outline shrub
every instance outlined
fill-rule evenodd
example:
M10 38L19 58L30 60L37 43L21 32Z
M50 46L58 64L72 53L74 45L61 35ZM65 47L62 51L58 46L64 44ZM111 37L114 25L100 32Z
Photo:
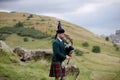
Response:
M117 51L119 51L120 49L117 45L116 50Z
M31 14L26 18L33 18L33 15Z
M16 13L16 11L12 11L9 13Z
M16 23L14 27L24 27L24 24L23 23L19 21L20 22Z
M116 47L117 47L117 44L113 43L113 46Z
M3 34L10 34L15 33L19 35L20 36L25 36L34 38L41 39L48 37L49 37L49 35L45 33L40 31L33 28L29 28L19 27L2 27L4 28L0 28L0 33Z
M4 28L0 28L0 33L3 34L12 34L14 31L12 27L2 27Z
M107 40L105 41L109 41L109 37L104 38Z
M48 35L38 30L33 29L29 28L25 28L21 29L22 30L18 29L20 30L19 33L16 33L21 36L26 36L34 38L40 39L48 37Z
M114 43L113 42L113 46L114 46L116 51L119 51L120 49L118 45Z
M28 17L26 20L30 20Z
M85 43L82 43L83 48L84 47L88 47L89 46L88 42L83 42Z
M25 41L23 42L28 42L29 41L28 38L25 37L23 40Z
M36 21L36 25L41 23L37 22Z
M45 19L41 19L41 21L45 21Z
M16 21L16 19L13 19L13 21Z
M101 50L99 46L93 46L92 51L92 52L99 53L101 52Z
M81 56L85 53L84 52L79 50L80 49L75 49L75 51L74 51L76 55Z

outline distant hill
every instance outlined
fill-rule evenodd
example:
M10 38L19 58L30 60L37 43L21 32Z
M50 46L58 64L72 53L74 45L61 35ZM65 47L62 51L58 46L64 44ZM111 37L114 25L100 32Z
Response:
M1 31L0 35L0 39L2 39L12 48L16 48L14 47L20 46L27 49L40 49L38 48L45 49L51 49L51 42L53 41L57 26L59 20L60 22L61 20L62 26L65 30L67 34L69 34L71 38L72 38L74 43L73 45L74 47L82 52L83 52L83 56L78 56L74 55L72 59L72 60L75 64L79 66L80 70L81 74L80 72L79 79L82 80L119 80L120 72L120 61L120 47L118 46L116 47L112 41L108 41L104 38L98 36L80 26L76 25L66 21L53 17L45 16L41 15L37 15L28 13L16 12L9 12L11 13L4 12L0 12L0 29ZM46 64L41 61L40 61L33 64L33 62L28 63L28 64L23 66L21 65L15 65L17 66L15 70L14 64L10 64L11 67L10 68L6 67L9 65L7 63L0 63L0 68L5 69L3 70L0 70L0 76L4 76L3 75L10 77L12 79L14 78L10 73L14 72L14 74L23 72L28 76L30 76L33 80L32 75L28 73L33 73L33 74L35 77L34 79L39 80L40 77L43 80L53 80L48 78L48 71L46 72L42 69L46 69L49 70L50 63L46 62ZM37 38L29 36L29 34L32 32L28 32L32 29L32 31L39 31L36 35L39 33L47 37L40 38ZM19 22L23 25L22 30L19 30L21 29L17 27L16 30L9 33L3 31L9 28L13 30L13 29ZM100 53L96 53L92 52L93 46L99 46L101 51ZM16 80L18 76L19 78L20 76L21 80L26 80L26 77L22 74L18 75L17 74L15 78ZM27 32L23 34L27 34L27 35L21 36L20 34L24 32ZM42 65L38 63L40 62L43 64ZM7 73L4 73L4 70L6 71ZM42 71L45 74L41 74ZM19 72L16 72L16 70L18 71L19 69ZM2 31L1 29L5 28ZM2 62L2 58L1 57L1 62ZM10 71L8 72L7 71L8 69ZM35 70L36 72L33 71ZM43 76L38 76L41 75ZM18 33L19 31L19 35ZM86 45L87 43L87 47Z

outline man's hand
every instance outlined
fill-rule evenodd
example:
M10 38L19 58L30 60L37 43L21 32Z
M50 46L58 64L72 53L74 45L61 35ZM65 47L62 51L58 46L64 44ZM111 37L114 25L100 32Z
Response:
M66 59L69 60L71 59L71 57L67 55L66 54Z
M67 55L70 57L72 57L72 54Z

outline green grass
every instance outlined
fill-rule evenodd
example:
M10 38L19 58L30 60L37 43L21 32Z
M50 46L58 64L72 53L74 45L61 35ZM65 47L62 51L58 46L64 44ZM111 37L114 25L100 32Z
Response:
M80 80L102 80L100 79L105 80L114 80L115 76L116 78L116 80L119 80L119 76L120 76L118 73L120 71L120 67L119 69L120 65L119 62L120 58L111 56L110 55L102 54L97 54L92 53L88 54L84 54L84 56L78 56L80 57L74 56L74 60L73 58L72 61L79 66L80 70L80 74L79 76Z
M80 70L80 75L79 73L78 79L83 80L115 80L119 80L120 73L119 75L120 69L120 63L119 65L120 58L118 57L112 56L107 54L99 53L101 54L90 53L89 54L85 54L82 56L77 56L73 55L73 57L71 61L78 66ZM0 77L6 77L11 80L54 80L54 78L51 78L47 75L49 75L50 64L50 60L49 62L45 60L39 60L35 62L34 60L30 61L24 63L19 61L19 56L18 58L15 54L6 52L2 50L0 52ZM66 77L67 79L65 80L73 80L74 76L75 75L70 75Z
M6 52L2 50L0 52L0 77L6 77L10 79L11 80L43 80L41 79L45 80L49 80L47 79L52 80L50 79L49 79L48 75L49 71L49 68L48 68L50 64L51 63L46 62L48 61L43 60L37 61L38 62L32 61L24 63L20 62L18 57L10 53Z
M74 42L74 45L75 49L79 49L84 53L83 56L77 56L73 55L72 61L80 68L80 73L78 77L79 80L119 80L120 78L120 51L116 51L114 47L113 48L113 44L111 41L107 41L103 38L97 36L85 29L79 26L69 23L65 21L61 20L62 21L62 25L66 32L66 33L70 35ZM11 53L6 53L8 52L1 51L0 54L0 77L6 77L10 79L11 80L54 80L54 78L51 78L48 76L50 67L50 62L48 62L45 60L40 60L36 62L34 61L35 60L24 63L22 63L19 61L19 57ZM1 13L0 11L0 17L1 15L0 22L0 28L7 26L13 26L19 21L23 22L25 27L34 27L34 28L51 35L52 36L56 35L55 34L55 32L57 25L57 21L60 20L55 18L43 16L33 15L33 18L30 18L30 20L26 20L29 15L30 14L24 13ZM36 39L28 37L28 42L24 42L24 37L19 36L15 34L13 34L8 37L7 37L5 41L12 49L19 46L28 49L50 49L52 48L51 44L52 40L49 36L49 38L40 39ZM101 53L96 53L98 54L92 53L92 47L97 45L98 47L99 45L101 49ZM89 46L90 47L83 47L81 43L88 42ZM67 75L67 80L73 80L74 76L69 75L68 77ZM23 15L24 14L27 16L23 17Z
M2 50L0 52L0 80L1 78L1 77L5 77L9 79L10 80L54 80L54 78L50 78L49 76L50 62L47 61L42 59L43 60L34 61L34 60L23 63L24 62L20 62L18 57ZM72 79L74 77L68 76L67 79L68 80Z
M11 80L40 80L44 78L45 78L45 80L49 79L50 80L47 74L45 73L48 73L49 70L47 68L45 64L41 64L40 60L39 62L29 63L27 65L15 64L9 64L9 67L8 64L1 64L0 68L1 68L0 72L0 76L3 76L1 75L6 76ZM33 65L35 66L32 66Z
M28 37L27 36L28 40L27 42L24 42L24 38L26 37L21 37L15 34L10 35L8 38L7 38L5 42L11 47L14 48L19 46L24 48L31 49L50 49L51 47L51 40L48 39L50 38L40 39L36 39Z
M1 49L0 50L0 63L9 63L14 62L12 63L17 63L19 59L18 56L12 53L8 53L5 51Z

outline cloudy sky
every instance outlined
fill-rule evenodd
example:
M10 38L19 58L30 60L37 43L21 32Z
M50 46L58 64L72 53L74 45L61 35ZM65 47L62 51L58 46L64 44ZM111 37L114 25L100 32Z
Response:
M50 16L56 17L73 23L81 26L96 34L101 35L110 35L111 33L115 33L115 30L120 29L120 0L0 0L0 11L12 11L27 12L36 14L40 14Z

